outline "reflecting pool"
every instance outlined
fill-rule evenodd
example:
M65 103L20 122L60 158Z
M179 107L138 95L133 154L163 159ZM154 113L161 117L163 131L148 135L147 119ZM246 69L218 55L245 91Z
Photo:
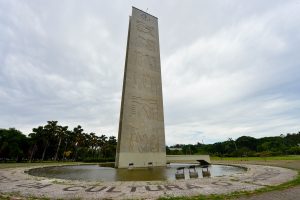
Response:
M144 168L122 169L117 169L112 167L95 165L83 165L61 166L47 167L30 169L27 173L34 176L38 176L63 179L74 180L97 181L154 181L171 180L175 180L175 175L177 168L181 167L185 167L184 169L185 179L190 179L189 175L189 171L188 167L192 166L194 164L186 164L172 163L167 167L156 167ZM245 172L247 169L240 167L236 166L220 165L210 165L208 168L212 177L228 175ZM195 165L196 172L198 172L200 178L202 178L202 170L204 169L197 165Z

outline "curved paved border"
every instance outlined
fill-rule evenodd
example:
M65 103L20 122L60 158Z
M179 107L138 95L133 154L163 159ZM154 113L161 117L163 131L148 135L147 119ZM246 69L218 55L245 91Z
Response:
M24 172L27 168L4 169L0 170L0 192L18 192L24 196L31 196L69 199L79 198L86 199L102 199L106 198L119 199L127 199L138 198L155 199L162 196L192 196L202 194L221 194L244 190L253 190L267 186L280 184L291 180L297 176L297 172L289 169L277 167L254 165L238 165L248 168L247 172L228 176L207 178L171 181L159 181L111 182L92 182L74 181L30 176Z

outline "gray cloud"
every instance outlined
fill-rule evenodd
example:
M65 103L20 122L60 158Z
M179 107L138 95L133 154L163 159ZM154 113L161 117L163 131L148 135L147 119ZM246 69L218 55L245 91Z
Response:
M85 130L113 135L117 134L128 24L132 4L159 17L160 40L163 76L163 86L167 144L179 143L214 142L232 137L236 138L242 135L250 135L258 137L299 131L300 107L299 95L300 61L298 57L300 37L299 3L295 1L253 1L249 2L233 1L115 1L105 3L97 1L81 2L83 1L0 1L0 128L16 127L28 134L33 127L43 124L48 120L57 120L61 123L72 127L81 124Z

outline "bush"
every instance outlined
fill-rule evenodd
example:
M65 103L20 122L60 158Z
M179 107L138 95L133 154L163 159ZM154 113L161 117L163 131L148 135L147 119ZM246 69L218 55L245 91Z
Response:
M296 146L289 148L287 151L288 154L300 155L300 147Z

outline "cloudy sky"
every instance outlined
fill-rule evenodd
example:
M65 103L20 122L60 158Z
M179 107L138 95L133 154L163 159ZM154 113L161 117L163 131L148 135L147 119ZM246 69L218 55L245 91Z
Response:
M145 10L159 18L161 57L164 103L166 138L167 144L204 142L211 143L246 135L257 137L285 134L300 131L300 1L276 0L262 1L215 0L199 1L193 0L181 1L177 0L135 1L116 0L106 1L92 0L88 1L64 0L41 1L37 0L0 0L0 128L14 127L28 134L33 127L46 124L47 120L56 120L63 125L67 125L71 128L79 124L88 132L117 136L128 25L128 19L132 6Z

